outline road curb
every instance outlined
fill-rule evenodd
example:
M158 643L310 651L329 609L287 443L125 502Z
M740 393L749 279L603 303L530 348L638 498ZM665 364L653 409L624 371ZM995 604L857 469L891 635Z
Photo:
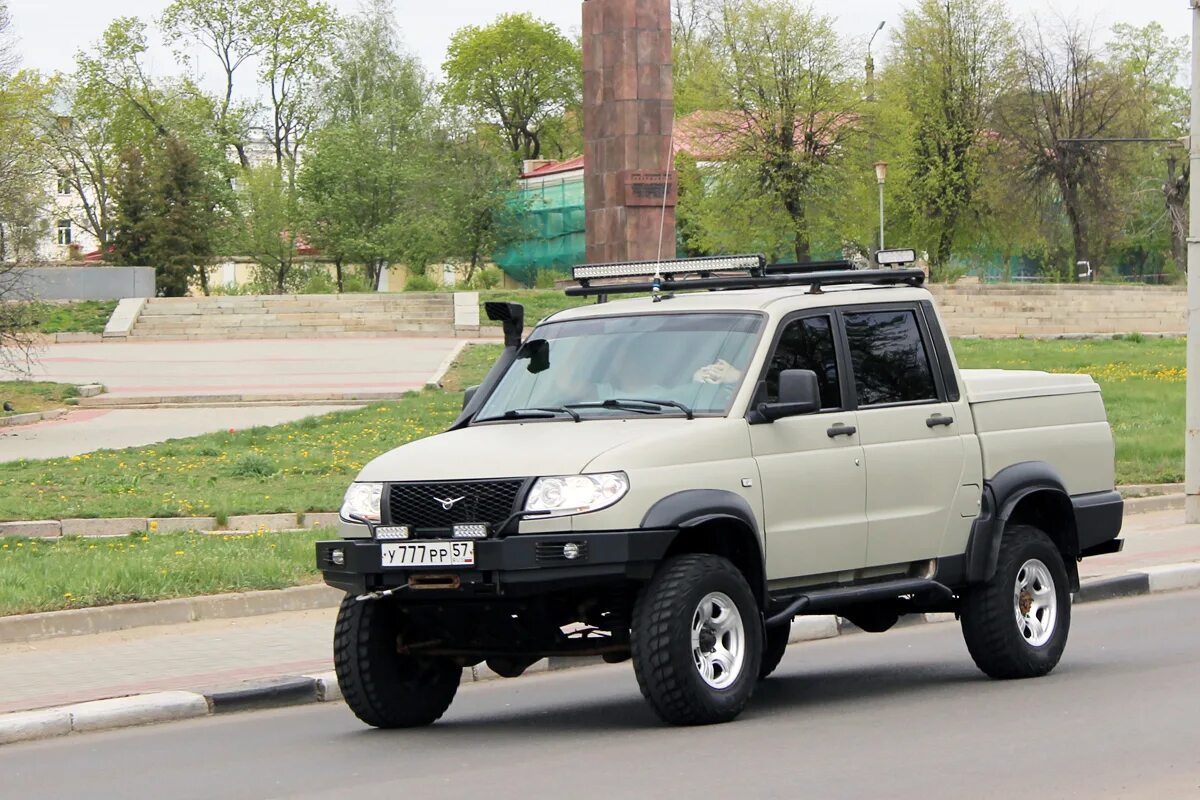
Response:
M155 625L171 625L210 619L228 619L334 607L339 604L345 593L322 584L278 589L187 598L0 617L0 644L26 642L43 639L111 632Z
M209 692L167 691L0 715L0 745L56 737L70 733L134 726L232 712L339 701L343 699L333 671L310 675L286 676L252 681ZM1131 596L1200 588L1200 561L1151 567L1121 575L1087 580L1073 597L1076 604ZM831 615L795 619L788 642L793 643L812 641L860 633L852 624ZM599 658L543 659L526 670L531 673L598 666ZM500 678L483 664L463 670L463 684L496 680ZM953 613L913 615L905 625L920 625L956 621Z

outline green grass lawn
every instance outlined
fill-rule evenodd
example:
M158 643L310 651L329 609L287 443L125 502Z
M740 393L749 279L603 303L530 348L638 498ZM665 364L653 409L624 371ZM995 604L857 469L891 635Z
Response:
M0 616L35 612L251 590L280 588L318 582L313 545L316 540L331 537L331 530L284 533L261 533L242 535L188 533L96 539L74 537L55 540L0 538Z
M73 301L60 303L46 303L40 306L38 313L38 323L35 330L40 333L83 332L88 333L102 333L109 318L117 305L117 301Z
M69 458L0 464L0 519L144 516L219 516L238 513L327 511L336 508L346 485L366 461L391 448L445 429L461 409L461 388L479 382L498 351L497 345L468 348L446 379L446 391L427 390L358 411L339 412L274 427L211 434L144 447L102 451ZM1184 342L1180 340L1110 341L965 340L955 344L962 366L1040 369L1089 372L1100 381L1118 444L1118 478L1121 483L1177 482L1182 476L1183 384Z
M1166 339L1132 337L1112 340L957 340L953 346L963 368L989 368L1030 369L1091 374L1099 383L1116 442L1117 483L1154 483L1183 481L1186 341L1182 338Z
M74 385L45 382L23 381L0 381L0 410L5 402L12 402L13 412L0 411L0 416L8 416L52 409L74 404L73 400L78 397L78 390Z
M462 388L479 382L501 348L495 344L468 348L446 377L443 391L427 390L358 411L335 413L274 427L199 436L148 447L99 452L66 459L0 464L0 519L124 516L177 516L335 509L346 486L363 463L385 450L444 429L460 410ZM330 534L328 530L280 534L136 534L121 538L48 540L0 538L0 615L245 590L279 588L317 581L311 543ZM1185 345L1182 340L1132 339L1109 341L961 340L954 344L963 367L993 367L1091 373L1100 382L1117 439L1118 482L1177 482L1182 474Z

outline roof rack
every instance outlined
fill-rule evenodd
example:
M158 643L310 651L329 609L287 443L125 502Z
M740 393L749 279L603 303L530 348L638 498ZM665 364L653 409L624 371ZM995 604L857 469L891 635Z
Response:
M721 290L801 286L810 286L810 293L820 293L824 286L860 284L883 286L898 285L921 286L926 274L918 268L873 269L855 270L847 261L831 261L791 264L767 265L763 255L745 255L681 259L666 261L625 262L576 266L572 275L581 285L565 289L567 296L599 296L601 303L610 294L656 293L695 290ZM913 251L880 251L876 260L882 264L911 264L916 259ZM653 280L632 282L627 278L648 277ZM595 279L616 279L597 284Z

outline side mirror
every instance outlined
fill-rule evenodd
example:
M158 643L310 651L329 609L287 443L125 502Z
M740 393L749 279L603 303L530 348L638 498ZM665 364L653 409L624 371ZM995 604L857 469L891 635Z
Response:
M477 384L466 388L464 392L463 403L463 409L465 409L471 401L480 387Z
M516 355L517 359L528 359L530 363L527 367L527 371L532 374L537 374L549 368L550 364L549 350L550 346L547 340L538 338L528 340L521 346Z
M485 302L485 311L489 320L502 322L506 347L518 347L521 343L524 327L524 308L520 303L498 302Z
M781 371L779 378L779 400L773 403L760 403L756 410L765 421L770 422L787 417L812 413L819 410L821 406L819 383L815 372L810 370L792 369Z

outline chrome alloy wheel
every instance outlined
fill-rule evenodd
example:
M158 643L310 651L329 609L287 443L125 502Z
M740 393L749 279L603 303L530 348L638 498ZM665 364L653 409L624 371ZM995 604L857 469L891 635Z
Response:
M703 597L692 616L691 644L694 663L704 681L715 690L729 687L741 673L745 656L746 640L742 619L737 607L729 596L721 592L711 592Z
M1031 646L1039 647L1047 643L1054 633L1057 615L1057 593L1050 571L1040 559L1029 559L1018 570L1014 586L1014 609L1017 627L1024 641Z

